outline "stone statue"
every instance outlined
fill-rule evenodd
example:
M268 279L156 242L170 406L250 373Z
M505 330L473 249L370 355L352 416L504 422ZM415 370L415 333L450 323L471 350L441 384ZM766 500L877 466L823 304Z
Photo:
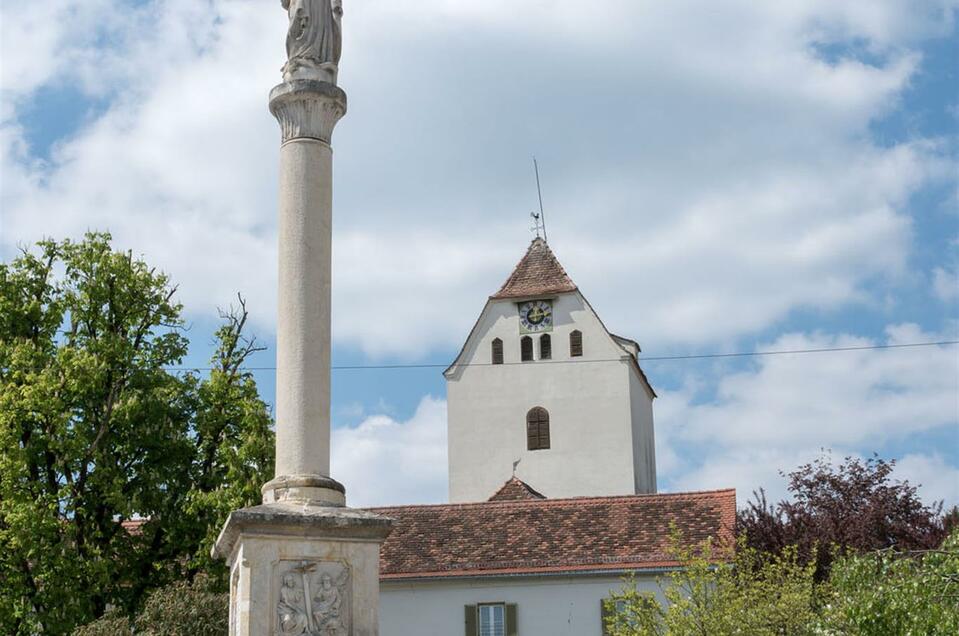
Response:
M340 59L342 42L341 28L342 0L281 0L283 8L288 11L289 23L286 45L288 60L282 69L284 81L296 79L312 79L336 83L338 64Z
M277 611L280 633L284 635L300 636L307 633L309 626L308 616L306 612L304 592L296 587L296 581L293 574L288 573L283 576L280 597L277 607Z

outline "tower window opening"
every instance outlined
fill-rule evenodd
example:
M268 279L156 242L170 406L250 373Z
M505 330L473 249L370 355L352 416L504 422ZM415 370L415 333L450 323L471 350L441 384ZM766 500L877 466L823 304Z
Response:
M550 448L549 414L545 408L540 407L535 407L528 412L526 417L528 450L542 450Z
M503 341L496 337L491 344L491 362L495 365L503 364L504 360L503 345Z
M533 354L533 339L529 336L524 336L521 340L521 361L531 361L534 359Z
M570 357L583 357L583 341L582 332L576 330L570 333Z
M540 359L545 360L551 359L551 338L549 334L545 334L540 337Z

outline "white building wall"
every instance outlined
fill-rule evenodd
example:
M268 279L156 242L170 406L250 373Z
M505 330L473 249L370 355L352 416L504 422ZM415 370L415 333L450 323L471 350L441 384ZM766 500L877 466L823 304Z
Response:
M553 300L552 361L540 361L539 336L534 334L536 361L523 363L520 359L520 335L517 302L508 301L490 302L458 362L447 376L450 502L485 501L511 477L513 461L521 460L515 475L550 498L635 494L636 490L631 393L629 354L616 344L579 293L561 295ZM534 406L542 406L550 412L551 449L527 451L526 414ZM575 358L569 356L569 333L576 328L583 333L584 356ZM504 342L504 365L491 365L491 342L498 337Z
M553 576L506 579L459 581L446 580L406 583L382 582L380 589L380 636L464 636L465 606L486 603L513 603L517 604L518 636L602 636L601 600L622 589L623 579L612 576L592 577L563 577ZM655 576L636 576L637 587L643 591L660 593Z
M653 397L649 389L633 370L629 369L627 373L629 377L630 408L632 427L634 469L636 493L651 494L657 492L657 483L652 401Z

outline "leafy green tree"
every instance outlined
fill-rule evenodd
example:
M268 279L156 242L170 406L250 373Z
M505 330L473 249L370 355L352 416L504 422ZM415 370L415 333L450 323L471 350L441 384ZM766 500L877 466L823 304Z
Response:
M609 636L722 636L738 634L757 636L775 635L798 636L816 633L817 590L814 580L815 566L800 564L795 548L767 558L740 540L734 555L728 550L718 550L708 541L695 548L686 547L674 536L671 550L680 567L659 582L660 592L665 603L660 603L654 594L638 591L634 580L628 580L621 592L607 600L606 627Z
M829 595L823 618L826 633L854 636L884 636L892 634L902 635L943 636L959 634L959 529L944 542L941 548L907 553L885 550L842 558L834 564L828 587Z
M72 636L183 636L222 636L228 633L228 593L219 591L212 580L204 575L199 575L192 582L178 581L158 589L150 593L141 612L133 619L115 612L109 612L98 620L74 631Z
M110 605L128 614L142 604L147 592L173 580L189 580L202 569L210 569L217 583L223 585L222 566L212 564L207 552L229 509L259 501L257 487L272 475L272 435L270 413L257 394L254 380L241 365L258 348L243 334L247 313L243 305L225 315L208 377L168 370L182 362L188 345L174 287L168 277L127 253L112 251L108 234L89 233L81 242L45 240L0 270L0 634L61 634L102 615Z

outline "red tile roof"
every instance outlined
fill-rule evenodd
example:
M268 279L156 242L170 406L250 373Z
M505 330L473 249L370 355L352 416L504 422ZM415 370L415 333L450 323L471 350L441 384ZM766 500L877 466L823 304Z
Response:
M490 298L496 299L519 298L576 291L577 287L567 274L545 241L540 238L536 238L499 291Z
M521 480L513 476L488 500L491 501L506 501L529 500L541 500L547 498L538 492Z
M587 498L529 500L378 508L370 511L395 519L394 529L381 548L381 580L435 577L456 577L504 574L530 574L602 570L619 571L673 567L678 565L667 552L672 523L681 531L684 542L693 546L710 536L723 543L733 540L735 521L735 489L705 492Z

